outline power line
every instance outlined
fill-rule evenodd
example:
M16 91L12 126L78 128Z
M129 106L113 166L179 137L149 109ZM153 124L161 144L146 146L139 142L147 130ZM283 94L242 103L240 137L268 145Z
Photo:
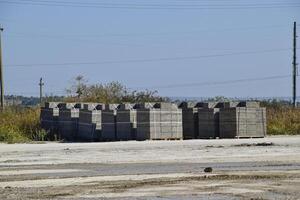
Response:
M134 90L147 90L152 89L150 90L163 89L182 88L201 87L214 86L218 85L235 84L260 81L276 80L289 78L292 76L290 75L278 75L276 76L257 77L253 78L237 79L233 80L217 81L209 81L205 82L189 83L178 84L158 85L154 86L136 87L130 87L127 89ZM33 94L38 96L38 92L25 92L21 91L23 92L9 92L7 93L14 94ZM67 91L60 90L62 91L48 91L45 93L49 94L53 93L62 95L67 93L65 92Z
M107 34L81 35L77 35L57 34L46 34L26 33L12 32L9 34L6 33L4 36L18 36L31 37L35 38L40 37L46 38L63 39L78 40L78 38L89 38L110 37L128 37L149 36L156 36L167 35L182 34L197 33L206 32L235 31L256 30L275 28L279 28L288 27L287 25L268 25L264 26L253 26L236 28L214 29L207 29L190 31L172 32L149 33L117 33ZM91 41L93 40L88 40Z
M85 42L95 43L105 45L114 45L119 46L136 47L145 47L145 45L139 44L131 44L115 42L104 42L96 40L87 39L75 38L70 38L66 36L62 36L38 35L29 35L23 34L25 35L20 34L16 34L15 36L10 35L12 36L6 34L5 36L8 37L27 37L31 38L30 37L34 39L38 39L38 37L53 39L61 39L67 41Z
M34 95L39 96L39 92L31 92L17 91L13 92L9 91L7 91L7 95L5 96L9 95L13 95L11 94L16 95ZM51 94L63 95L67 93L64 91L45 91L45 93L46 95Z
M176 35L176 33L169 32L161 33L134 34L125 34L127 33L121 34L113 34L91 35L67 35L61 34L63 35L55 34L47 34L25 33L18 33L11 32L13 33L7 34L7 33L3 35L6 39L8 37L21 38L19 37L24 38L23 37L32 39L36 40L37 39L50 39L67 41L83 43L99 44L106 45L122 46L135 47L146 47L150 45L148 45L137 43L132 43L127 40L123 42L123 40L120 42L104 42L100 40L97 40L103 37L134 37L134 38L138 37L142 37L146 36L155 37L167 35ZM279 25L275 25L273 26L264 26L250 27L246 27L237 29L230 28L213 30L209 29L204 30L192 31L179 32L177 33L186 34L196 33L207 32L213 32L234 31L257 30L265 28L279 28L286 27L288 26ZM155 45L161 45L161 43L151 43L150 46ZM179 35L182 37L187 37L184 35ZM166 39L170 39L169 37ZM188 39L191 40L191 38Z
M184 3L179 1L175 2L172 2L172 4L160 3L132 3L119 3L121 2L115 3L106 3L100 2L95 3L87 2L81 3L83 2L65 1L57 1L41 0L37 1L33 0L24 0L20 2L39 3L62 4L63 5L88 5L93 6L97 5L104 6L140 6L159 7L163 7L180 6L184 6L182 7L189 6L239 6L258 6L256 5L263 6L268 6L273 5L271 6L278 5L299 5L299 3L294 3L278 2L253 4L246 3L232 4L208 4L205 2L197 1L199 2L193 1L193 4L187 4L184 2L185 4L181 4Z
M176 61L183 60L194 60L206 58L221 57L229 56L244 55L248 55L266 53L278 52L289 51L292 49L288 48L286 49L273 49L257 51L249 51L230 53L218 54L204 55L196 56L176 57L170 57L154 58L136 59L122 60L116 61L84 62L75 62L55 63L46 63L26 64L9 64L5 66L12 67L32 67L53 66L64 66L85 65L94 65L113 64L134 63L156 62Z
M272 76L253 78L239 79L233 80L219 81L207 82L189 83L177 84L161 85L144 87L135 89L167 89L176 88L189 87L193 87L198 86L196 87L206 86L210 86L228 84L241 83L250 82L261 81L272 80L289 78L292 76L290 75L280 75L276 76Z
M83 5L81 4L61 3L39 2L9 1L5 1L1 0L0 3L20 5L39 6L65 7L86 8L92 8L115 9L149 9L154 10L152 9L161 10L200 10L209 10L214 9L212 10L244 9L258 9L291 8L300 7L300 4L295 3L275 4L241 4L237 4L211 5L182 5L184 4L178 5L158 5L160 4L154 5L144 5L138 4L134 5L132 4L128 5L124 4L108 5L95 5L87 4Z

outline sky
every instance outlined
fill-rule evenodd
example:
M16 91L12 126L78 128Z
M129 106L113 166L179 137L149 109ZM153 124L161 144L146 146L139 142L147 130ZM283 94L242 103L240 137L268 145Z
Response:
M211 97L215 96L238 97L290 97L292 93L292 50L293 22L297 21L300 36L300 2L296 0L202 0L97 0L64 0L60 1L40 0L0 0L0 23L4 30L2 34L2 47L5 88L5 94L39 96L39 78L43 78L45 84L44 89L46 95L63 95L76 76L83 75L90 84L118 81L132 89L141 89L157 90L160 95L172 97ZM300 93L299 77L297 94Z

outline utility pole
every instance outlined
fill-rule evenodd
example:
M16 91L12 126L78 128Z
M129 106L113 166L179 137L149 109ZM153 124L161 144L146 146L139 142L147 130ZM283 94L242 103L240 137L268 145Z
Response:
M4 29L3 29L0 24L0 88L1 92L0 90L1 94L0 101L1 110L5 109L4 108L4 84L3 75L4 71L3 73L2 57L2 51L1 38L1 34Z
M39 87L40 85L40 106L42 106L43 92L43 87L44 85L43 80L44 79L40 78Z
M297 46L296 41L297 43L296 38L297 38L296 29L296 22L294 22L293 35L293 105L294 107L298 106L296 104L296 98L297 96L296 91L297 87L296 89L297 81L297 70L296 53L296 47L297 49L296 44Z

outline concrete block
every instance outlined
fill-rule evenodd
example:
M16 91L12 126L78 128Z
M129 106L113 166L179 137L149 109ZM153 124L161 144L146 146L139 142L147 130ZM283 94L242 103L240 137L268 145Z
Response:
M58 126L59 137L64 140L68 141L72 141L76 140L78 131L79 109L83 107L83 104L79 103L62 103L58 105L59 109Z
M79 113L78 130L77 141L100 141L101 139L101 134L102 128L101 130L102 116L102 111L105 107L104 104L99 103L87 103L89 104L84 104L83 108Z
M203 139L214 138L219 137L219 108L199 108L198 111L198 129L199 135L198 133L198 138Z
M255 101L242 101L240 102L239 102L237 106L240 107L257 108L261 107L260 106L260 103Z
M116 126L117 136L117 140L135 140L136 138L136 132L137 124L136 126L137 116L135 108L135 104L121 104L118 108L117 113L116 120L117 128Z
M137 140L158 139L182 139L183 135L182 132L182 110L177 107L177 105L168 103L157 103L153 104L149 103L145 103L137 109ZM179 129L175 135L173 132L175 128L172 127L176 127L176 131L178 129ZM179 123L181 126L178 126Z
M194 139L198 138L199 131L198 130L198 108L196 108L196 103L182 102L179 106L182 110L182 115L177 116L182 119L183 138L186 139Z
M266 134L266 108L257 108L255 105L250 107L243 107L229 108L225 108L220 110L220 138L228 138L257 137L264 137Z
M40 116L41 128L42 128L48 132L47 136L50 140L54 140L55 138L55 134L57 137L58 133L58 119L59 113L58 102L46 102L44 107L41 107L41 112Z

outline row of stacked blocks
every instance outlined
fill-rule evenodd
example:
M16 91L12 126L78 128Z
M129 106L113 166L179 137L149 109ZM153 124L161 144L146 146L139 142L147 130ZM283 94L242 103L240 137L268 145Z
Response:
M104 141L127 140L167 139L183 139L182 126L181 109L178 109L175 104L163 103L124 104L110 104L108 105L96 103L52 103L45 103L45 106L41 108L41 127L50 132L49 136L53 139L56 134L57 138L69 141Z
M261 108L257 102L238 102L240 103L224 102L216 103L214 102L193 104L184 102L179 105L168 103L117 104L85 103L60 103L50 102L45 104L41 109L41 126L49 132L50 139L56 138L68 141L105 141L128 140L140 140L181 139L212 138L221 138L264 137L266 134L266 112L265 108Z
M182 108L183 122L183 133L184 139L192 139L197 138L201 139L220 138L244 138L265 137L266 133L266 108L260 107L258 102L244 102L225 102L191 103L184 102L179 105L180 108Z

